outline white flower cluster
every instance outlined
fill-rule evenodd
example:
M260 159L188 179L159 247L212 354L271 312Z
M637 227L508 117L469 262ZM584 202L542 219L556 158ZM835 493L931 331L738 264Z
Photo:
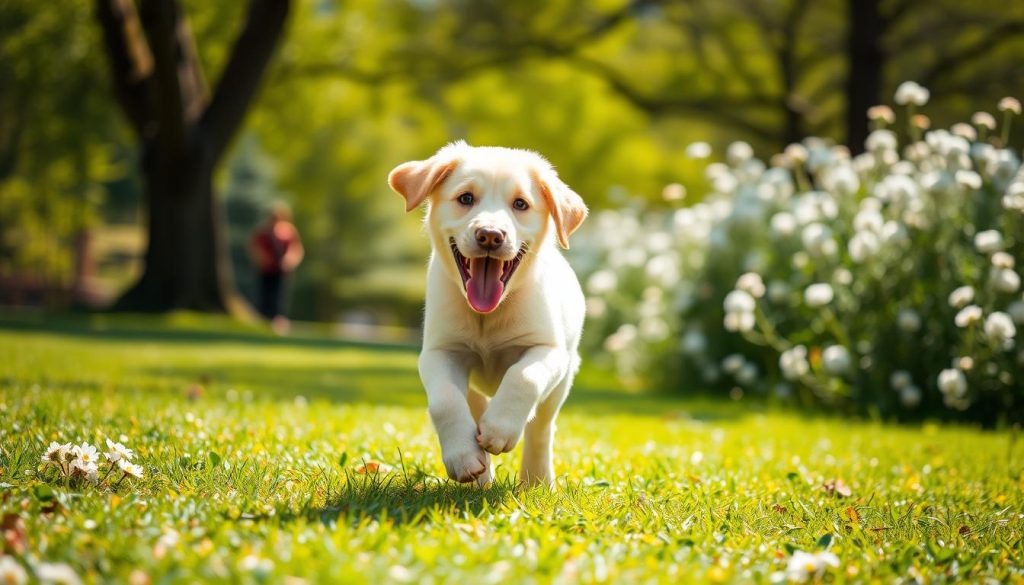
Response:
M82 581L76 572L68 565L64 563L33 563L32 567L36 582L50 584L81 585ZM7 585L24 585L30 582L28 570L13 557L0 554L0 583Z
M979 402L982 392L1013 392L1024 355L1016 343L1017 327L1024 326L1024 300L1019 269L1024 248L1024 172L1017 152L1004 147L1011 119L1022 107L1012 98L1001 100L1002 137L994 116L983 112L949 129L930 129L930 121L918 111L931 99L927 89L909 81L898 88L894 99L910 116L906 134L889 128L900 121L891 107L879 106L868 112L874 128L861 155L818 138L808 138L763 163L748 143L733 143L704 169L709 192L690 206L666 212L641 212L636 204L596 214L574 247L573 261L587 282L588 336L618 370L640 376L675 360L697 375L686 383L720 384L723 375L748 390L775 388L777 394L789 394L792 385L804 386L825 403L837 396L876 400L885 412L942 406L959 412ZM663 194L667 202L692 201L693 186L672 183ZM703 142L686 149L691 159L712 159L712 148ZM769 350L750 351L752 344Z
M127 477L142 478L145 472L141 466L132 462L134 452L120 443L106 439L107 451L103 453L103 457L109 465L101 478L100 455L96 447L86 442L79 444L51 442L41 458L43 463L57 468L62 476L75 479L82 479L92 483L100 483L116 469L120 472L120 481Z

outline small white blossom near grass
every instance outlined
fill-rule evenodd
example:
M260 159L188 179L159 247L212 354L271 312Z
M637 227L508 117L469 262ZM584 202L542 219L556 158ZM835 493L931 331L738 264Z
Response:
M110 486L116 488L125 479L129 477L140 479L144 476L144 469L131 461L134 457L134 452L120 443L106 439L107 449L103 456L107 462L101 467L100 454L96 447L86 442L79 444L52 442L47 446L41 458L44 470L54 468L59 471L59 477L71 482L101 484L111 480Z

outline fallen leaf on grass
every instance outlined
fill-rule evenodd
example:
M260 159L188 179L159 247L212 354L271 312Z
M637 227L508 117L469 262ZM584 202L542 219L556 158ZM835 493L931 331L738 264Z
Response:
M851 506L846 509L846 514L850 521L850 522L859 526L860 524L860 516L855 508Z
M15 514L5 514L0 522L0 528L2 528L4 549L6 552L18 555L23 555L27 549L27 535L25 523L19 515Z
M852 490L845 483L842 479L830 479L823 483L822 488L826 493L827 495L841 497L850 497L852 494Z
M393 469L391 465L371 460L361 464L355 467L355 473L364 474L387 473Z

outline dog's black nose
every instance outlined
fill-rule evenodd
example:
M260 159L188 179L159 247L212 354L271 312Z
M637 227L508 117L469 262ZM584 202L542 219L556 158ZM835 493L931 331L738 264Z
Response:
M481 248L491 251L497 249L503 245L505 238L505 232L494 228L478 228L475 233L477 242Z

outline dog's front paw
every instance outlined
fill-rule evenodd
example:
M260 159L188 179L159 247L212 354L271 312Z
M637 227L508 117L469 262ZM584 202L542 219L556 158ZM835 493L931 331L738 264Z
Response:
M489 455L476 445L468 444L467 445L443 450L442 457L448 475L452 480L462 483L476 481L484 486L491 481L490 474Z
M476 439L478 444L486 451L495 455L513 450L523 433L523 425L498 417L489 417L485 412L479 423Z

